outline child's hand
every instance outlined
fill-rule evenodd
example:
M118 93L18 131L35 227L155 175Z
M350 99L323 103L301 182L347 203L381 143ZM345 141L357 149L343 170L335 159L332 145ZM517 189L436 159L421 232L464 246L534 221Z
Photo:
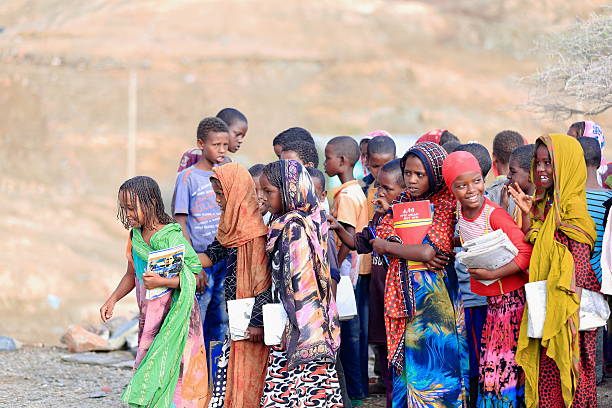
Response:
M466 271L471 275L472 278L480 280L489 280L493 277L491 277L491 273L492 271L480 268L470 268Z
M385 240L380 238L376 238L374 239L369 241L372 246L373 250L373 252L375 252L379 255L386 255L388 252L388 241Z
M260 327L254 327L250 326L246 329L249 334L249 341L258 343L262 343L263 341L264 330Z
M500 207L501 207L506 211L507 211L509 203L509 196L510 194L508 189L508 185L504 185L501 190L500 201Z
M100 315L103 322L105 322L112 318L113 312L115 305L116 302L112 299L108 299L104 305L100 308Z
M437 272L443 270L449 262L450 260L451 259L446 256L441 254L436 254L430 261L426 262L425 263L425 264L429 270L433 272Z
M329 226L330 229L336 231L334 230L339 230L341 227L337 220L333 217L331 215L327 215L327 219Z
M208 285L208 279L206 271L203 270L202 269L200 273L196 275L196 293L204 293Z
M508 186L508 190L510 194L514 198L516 205L520 208L523 213L528 214L531 210L534 201L533 197L529 196L528 194L524 193L518 183L514 183L515 188L511 185Z
M390 205L385 198L381 197L379 197L372 201L376 209L375 211L379 213L386 213L390 207Z
M165 278L161 277L159 274L153 273L145 273L143 276L143 280L145 288L151 290L149 289L154 289L158 287L165 286L164 282Z

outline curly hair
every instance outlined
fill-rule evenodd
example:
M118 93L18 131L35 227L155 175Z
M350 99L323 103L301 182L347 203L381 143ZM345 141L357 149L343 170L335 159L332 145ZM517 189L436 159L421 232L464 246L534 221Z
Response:
M146 176L136 176L126 181L120 186L118 194L118 208L117 217L126 229L131 228L125 209L121 205L121 197L123 192L127 204L129 204L135 208L139 206L144 216L144 223L142 227L147 228L151 228L157 223L164 225L175 222L174 218L169 215L165 212L164 204L159 186L155 180Z
M208 117L201 120L198 126L197 131L197 139L206 142L209 133L214 132L224 132L229 133L228 125L221 119L216 117Z

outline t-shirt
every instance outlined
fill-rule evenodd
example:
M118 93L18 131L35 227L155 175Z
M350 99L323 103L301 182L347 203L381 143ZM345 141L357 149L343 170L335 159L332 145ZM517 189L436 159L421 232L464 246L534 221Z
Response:
M351 180L341 185L334 195L334 200L332 210L332 215L340 222L354 227L356 232L360 231L368 222L367 213L366 198L357 180ZM353 256L354 261L351 262L354 271L360 262L356 262L357 256ZM362 273L360 268L359 272Z
M202 170L192 166L180 172L177 176L175 187L174 215L182 214L187 215L186 225L194 250L198 253L203 253L210 244L214 241L218 227L220 215L220 209L216 201L216 197L210 182L210 178L214 172Z
M600 265L602 249L602 243L606 222L605 217L606 209L603 205L603 203L612 197L612 190L588 190L586 194L588 211L595 224L597 235L590 261L593 270L599 282L601 283L602 277L601 265Z

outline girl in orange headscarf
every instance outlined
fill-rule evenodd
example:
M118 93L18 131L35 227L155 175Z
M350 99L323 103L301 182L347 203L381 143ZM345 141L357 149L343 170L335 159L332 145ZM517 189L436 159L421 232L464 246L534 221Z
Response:
M223 259L227 260L227 269L225 281L225 299L229 300L254 297L255 301L248 329L248 340L232 341L228 333L225 340L212 387L213 393L208 407L243 408L259 407L262 392L264 384L269 349L263 343L263 325L262 306L271 301L271 280L265 247L267 230L259 211L254 182L246 169L237 163L229 163L213 169L215 174L211 178L211 183L222 212L216 239L207 249L201 259L205 268Z

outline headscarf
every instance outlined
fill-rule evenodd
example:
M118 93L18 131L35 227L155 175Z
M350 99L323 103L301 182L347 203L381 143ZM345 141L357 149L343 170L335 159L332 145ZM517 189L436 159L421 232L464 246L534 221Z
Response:
M146 243L141 234L140 229L132 229L131 246L139 260L146 264L150 252L185 244L184 266L179 273L180 287L174 290L170 308L158 333L122 395L122 400L132 406L146 407L153 406L171 406L180 372L183 353L187 341L189 330L189 321L195 298L196 274L201 272L201 264L193 248L186 242L179 224L174 223L166 225L152 236L150 240L150 245ZM199 390L199 398L205 398L208 390L204 388Z
M600 185L604 186L604 175L606 175L608 168L607 161L604 155L605 140L604 133L601 127L596 123L592 121L584 121L584 127L583 136L593 138L599 142L601 153L600 167L597 169L598 179Z
M462 174L468 172L474 172L481 173L481 169L478 161L471 153L463 151L457 151L450 154L444 161L442 169L443 177L448 188L450 191L453 182Z
M580 359L578 329L578 316L580 301L575 292L574 267L573 256L566 246L555 240L555 231L560 231L570 239L593 246L596 236L595 226L587 210L585 186L587 173L582 154L576 154L580 149L580 144L576 139L566 135L550 134L538 138L536 146L543 144L548 150L553 168L553 179L554 185L551 192L538 187L535 194L535 201L532 210L532 224L527 238L534 246L529 268L529 276L530 282L546 280L547 294L546 317L542 339L529 338L527 334L528 316L528 305L526 305L521 325L516 360L523 367L526 378L526 399L527 407L535 407L538 403L538 387L540 347L547 347L546 354L555 361L560 373L562 392L566 406L571 406L578 381ZM547 201L552 202L550 208L546 214ZM531 176L534 180L534 168L532 164Z
M392 137L392 135L388 132L384 130L375 130L366 134L366 137L373 138L377 136L385 136Z
M230 163L213 168L214 176L220 183L227 203L221 216L216 237L223 247L237 248L236 279L236 299L254 297L268 289L271 284L271 279L265 246L266 242L265 238L267 230L259 211L254 182L248 171L239 163ZM232 342L227 370L227 385L225 393L225 407L255 407L259 406L264 383L269 349L264 344L247 341Z
M452 257L453 249L452 243L456 221L455 211L456 207L456 201L445 184L442 174L443 163L447 156L446 151L438 144L431 142L421 142L410 148L401 160L400 164L403 171L408 154L414 155L420 159L424 166L429 179L429 189L423 197L411 197L407 192L403 192L392 204L420 200L429 200L434 207L432 223L424 241L438 252ZM404 336L407 322L414 318L416 305L413 289L412 274L408 271L405 260L390 257L388 272L386 278L384 302L385 306L385 322L387 333L387 343L390 366L394 366L399 373L403 369L404 361ZM396 236L394 229L392 210L389 210L377 228L377 236L384 239L388 239Z
M428 132L427 132L422 135L417 139L416 144L424 142L432 142L438 144L440 143L441 138L442 134L448 130L444 129L434 129Z
M267 252L273 253L275 249L279 250L281 275L274 278L278 284L282 302L287 313L290 325L286 335L288 366L293 367L298 364L313 361L335 361L335 356L340 344L338 315L336 305L331 293L329 264L327 260L327 242L328 226L318 202L310 175L302 165L292 160L279 160L278 164L279 170L273 177L272 184L279 187L282 199L282 215L271 221L268 234ZM309 271L301 268L314 269L314 275Z

